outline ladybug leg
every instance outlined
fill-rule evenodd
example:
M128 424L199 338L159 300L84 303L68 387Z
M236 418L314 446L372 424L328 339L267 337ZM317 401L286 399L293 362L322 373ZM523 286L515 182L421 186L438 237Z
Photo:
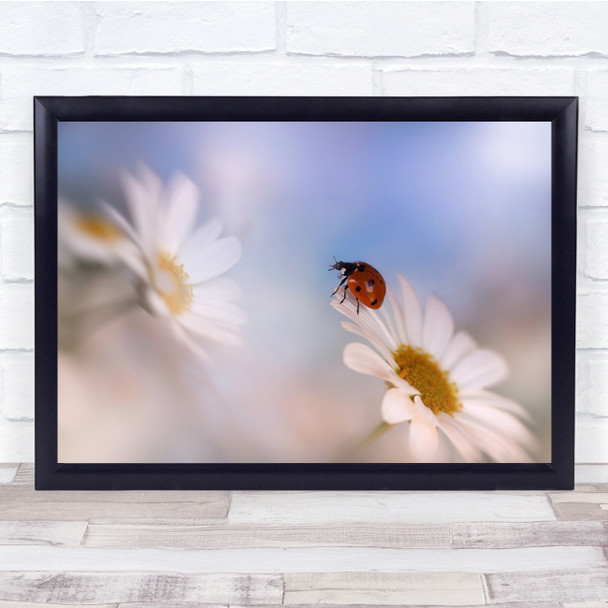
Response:
M331 296L335 295L343 284L344 284L348 277L344 277L337 287L336 288L332 293Z
M358 298L357 299L357 307L356 314L360 314L359 313L360 302Z
M341 304L342 304L346 298L347 288L347 286L344 286L344 294L342 299L340 303Z

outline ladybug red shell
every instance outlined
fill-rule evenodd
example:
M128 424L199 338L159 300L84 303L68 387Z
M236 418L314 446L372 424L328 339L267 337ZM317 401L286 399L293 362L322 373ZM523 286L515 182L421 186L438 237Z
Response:
M378 309L382 306L386 293L386 287L384 279L378 270L364 261L348 262L336 261L336 263L330 266L330 270L336 270L343 276L342 280L332 295L336 293L345 282L343 302L346 296L346 292L347 286L357 299L357 314L359 311L359 302L371 309Z

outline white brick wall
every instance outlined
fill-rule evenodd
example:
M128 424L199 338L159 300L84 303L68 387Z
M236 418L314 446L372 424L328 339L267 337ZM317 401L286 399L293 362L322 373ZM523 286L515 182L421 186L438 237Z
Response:
M13 350L33 350L33 297L34 293L32 281L24 283L18 282L5 282L0 285L0 351Z
M608 219L602 220L589 220L584 224L586 232L585 235L587 247L586 254L585 275L591 279L608 280Z
M138 94L469 95L580 95L581 101L579 176L579 281L577 351L577 462L608 462L608 35L608 2L461 2L142 2L57 3L49 2L0 3L0 462L33 459L33 369L32 146L32 94Z
M6 205L0 208L0 243L2 247L0 251L0 275L3 281L9 282L34 280L34 248L32 227L33 223L32 207L14 207ZM1 255L4 250L5 256Z
M589 99L586 112L585 127L591 130L598 131L608 131L608 116L606 110L608 102L608 69L595 69L589 71L587 75ZM608 17L604 20L604 24L608 24Z
M96 3L96 12L98 23L95 33L94 51L96 55L103 55L195 52L208 53L250 53L273 51L276 47L276 10L272 2L182 2L178 7L164 2L153 3L147 2L130 3L118 2Z
M31 133L23 134L3 134L0 130L0 204L20 205L33 206L33 150ZM2 102L1 80L0 82L0 105ZM0 108L0 122L5 111Z
M3 393L3 416L8 421L16 421L29 420L33 419L34 379L34 369L33 352L14 352L12 353L5 353L0 357L3 373L2 387Z
M3 2L0 6L0 37L2 54L18 57L25 56L61 56L84 53L87 35L84 16L79 4L38 2L32 3L24 10L23 4Z
M491 7L489 23L488 50L495 53L502 53L523 57L579 56L594 53L608 56L608 39L601 30L608 20L608 5L601 2L504 2Z
M473 53L475 41L475 8L473 2L357 2L346 4L339 2L295 2L287 4L286 49L291 54L348 56L361 57L411 57L429 55L452 55Z
M317 96L328 95L373 95L372 66L365 64L358 64L335 62L299 62L296 70L287 63L282 63L266 61L258 64L227 62L217 60L192 67L193 85L192 93L196 95L288 95L296 91L303 95Z
M608 139L604 136L588 134L584 131L580 134L583 138L579 145L579 174L578 203L580 207L592 207L597 206L601 213L601 207L608 207L608 172L606 168L608 164Z
M454 78L455 66L427 69L416 69L400 67L381 69L384 94L400 96L447 95L463 96L490 95L498 96L509 95L529 95L531 90L538 95L573 95L575 88L575 71L569 68L547 68L543 67L514 69L486 67L469 68L466 59L456 68L459 78Z

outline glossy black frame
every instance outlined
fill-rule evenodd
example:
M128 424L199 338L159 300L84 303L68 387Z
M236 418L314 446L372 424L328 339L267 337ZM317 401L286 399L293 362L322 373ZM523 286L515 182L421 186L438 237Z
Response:
M36 490L67 489L92 490L161 489L403 490L570 489L574 482L574 411L576 188L578 101L577 97L332 97L35 97L34 101L35 177L35 335L36 393L35 484ZM57 462L57 126L58 121L220 121L550 121L552 125L552 463L540 464L133 464L62 464Z

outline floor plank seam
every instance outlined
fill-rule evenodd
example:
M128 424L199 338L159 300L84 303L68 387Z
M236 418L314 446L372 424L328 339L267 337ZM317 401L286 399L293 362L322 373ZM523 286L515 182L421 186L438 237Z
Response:
M559 521L560 519L558 512L555 507L551 498L551 497L550 493L546 492L545 495L547 501L549 506L552 511L556 521Z
M223 523L226 524L228 523L232 505L234 492L229 490L227 498L228 502L226 512L225 518Z
M282 585L281 605L285 605L286 589L285 575L281 574L280 576Z
M449 525L448 529L449 537L449 547L450 549L454 549L456 544L455 537L455 532L454 527L453 525Z
M480 576L481 584L484 596L484 602L487 606L490 602L490 595L487 578L485 573L480 573Z
M81 538L78 546L83 548L86 544L86 540L88 535L90 523L88 520L87 522Z

